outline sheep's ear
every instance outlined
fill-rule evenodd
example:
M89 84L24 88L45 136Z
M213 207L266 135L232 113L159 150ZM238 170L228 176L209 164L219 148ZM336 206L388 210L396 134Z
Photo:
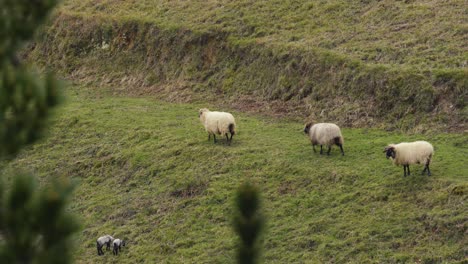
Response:
M388 151L389 150L394 150L394 147L390 146L386 146L388 147L385 147L384 152L383 150L384 153Z

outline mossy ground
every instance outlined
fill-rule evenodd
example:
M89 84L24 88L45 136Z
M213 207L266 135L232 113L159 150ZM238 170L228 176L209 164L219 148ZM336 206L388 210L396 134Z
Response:
M234 263L236 237L231 228L234 192L241 182L250 180L261 189L263 211L267 219L263 242L263 258L265 263L307 263L330 262L381 263L412 262L431 263L462 262L466 256L468 168L466 164L468 153L466 134L403 134L371 129L343 129L346 156L341 156L335 147L330 156L314 154L309 142L302 132L303 124L292 120L268 118L232 111L237 119L239 133L234 138L232 146L210 143L197 117L197 109L211 105L199 104L173 104L146 97L135 98L113 95L102 88L80 86L67 89L68 100L53 117L49 137L23 151L6 169L21 168L35 172L41 181L58 176L71 177L79 182L70 208L81 220L83 231L76 236L76 259L78 263L95 263L103 260L127 263ZM432 169L433 177L421 176L422 166L411 166L412 176L404 178L402 168L391 165L382 152L387 143L427 139L436 147ZM129 244L117 258L108 252L102 257L96 255L95 238L108 233L127 240Z

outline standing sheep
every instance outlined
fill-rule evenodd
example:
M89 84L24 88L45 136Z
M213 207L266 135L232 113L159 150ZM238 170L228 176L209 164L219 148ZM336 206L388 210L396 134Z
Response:
M429 167L434 151L433 146L429 142L423 141L417 141L408 143L405 142L397 144L391 144L384 148L384 153L386 153L386 158L392 158L394 165L403 165L404 171L404 176L410 175L409 164L425 164L424 170L422 172L423 175L427 170L427 175L430 176L431 174Z
M232 141L232 138L235 133L235 129L236 125L235 120L232 114L225 112L221 112L211 111L205 108L199 110L199 117L201 122L204 126L209 136L207 140L210 140L212 134L214 138L214 143L217 142L216 138L216 134L221 135L226 135L227 144L230 145ZM227 136L230 132L230 138Z
M121 246L125 246L125 241L120 239L115 239L113 242L113 253L114 255L118 255L118 252L121 251Z
M98 255L103 255L104 253L102 249L103 246L106 245L106 249L108 250L110 249L110 245L111 243L114 239L113 237L109 235L105 235L98 238L96 242L97 246Z
M330 155L332 145L336 145L339 146L342 154L344 157L344 153L343 146L344 140L339 127L332 123L320 123L314 124L310 122L306 124L304 129L304 133L308 135L311 141L313 148L314 153L316 152L315 147L316 145L320 145L321 149L320 150L320 154L323 154L323 150L322 145L328 145L328 150L327 155Z

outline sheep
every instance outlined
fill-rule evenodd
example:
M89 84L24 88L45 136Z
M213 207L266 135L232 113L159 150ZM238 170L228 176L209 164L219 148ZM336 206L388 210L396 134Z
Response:
M232 137L237 132L235 131L236 125L235 120L232 114L225 112L219 112L213 111L213 112L206 108L199 109L199 117L201 122L204 126L208 134L208 140L210 140L212 134L214 138L214 143L217 142L216 138L216 134L221 135L225 135L227 140L227 144L230 145L232 141ZM228 133L230 133L230 138L228 137Z
M422 176L426 171L428 176L432 176L429 167L434 151L433 146L429 142L423 141L416 141L409 143L405 142L397 144L390 144L384 149L384 153L386 153L386 158L392 158L394 165L403 165L404 171L404 176L410 175L409 164L425 164L424 170L422 172Z
M113 242L113 253L114 255L118 255L118 252L121 251L121 246L125 246L125 241L120 239L115 239Z
M103 255L104 253L102 249L105 243L106 245L106 250L108 250L110 249L110 245L111 243L114 239L113 237L109 235L105 235L98 238L96 242L97 246L98 255Z
M339 146L342 154L344 157L344 152L343 147L344 139L341 133L340 129L336 124L330 123L320 123L314 124L310 122L305 125L304 133L308 135L311 141L314 153L316 152L315 145L320 145L320 154L323 154L323 150L322 145L328 145L328 150L327 155L330 155L332 145L336 145Z

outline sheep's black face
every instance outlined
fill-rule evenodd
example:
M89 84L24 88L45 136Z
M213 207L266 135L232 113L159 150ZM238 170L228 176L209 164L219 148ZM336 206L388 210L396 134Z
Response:
M203 114L203 113L207 111L207 109L205 108L201 109L199 111L198 117L200 118Z
M391 158L395 159L395 149L392 147L388 148L387 148L383 151L386 153L386 157L387 159Z
M308 134L310 130L311 124L307 124L304 129L304 133L307 134Z

